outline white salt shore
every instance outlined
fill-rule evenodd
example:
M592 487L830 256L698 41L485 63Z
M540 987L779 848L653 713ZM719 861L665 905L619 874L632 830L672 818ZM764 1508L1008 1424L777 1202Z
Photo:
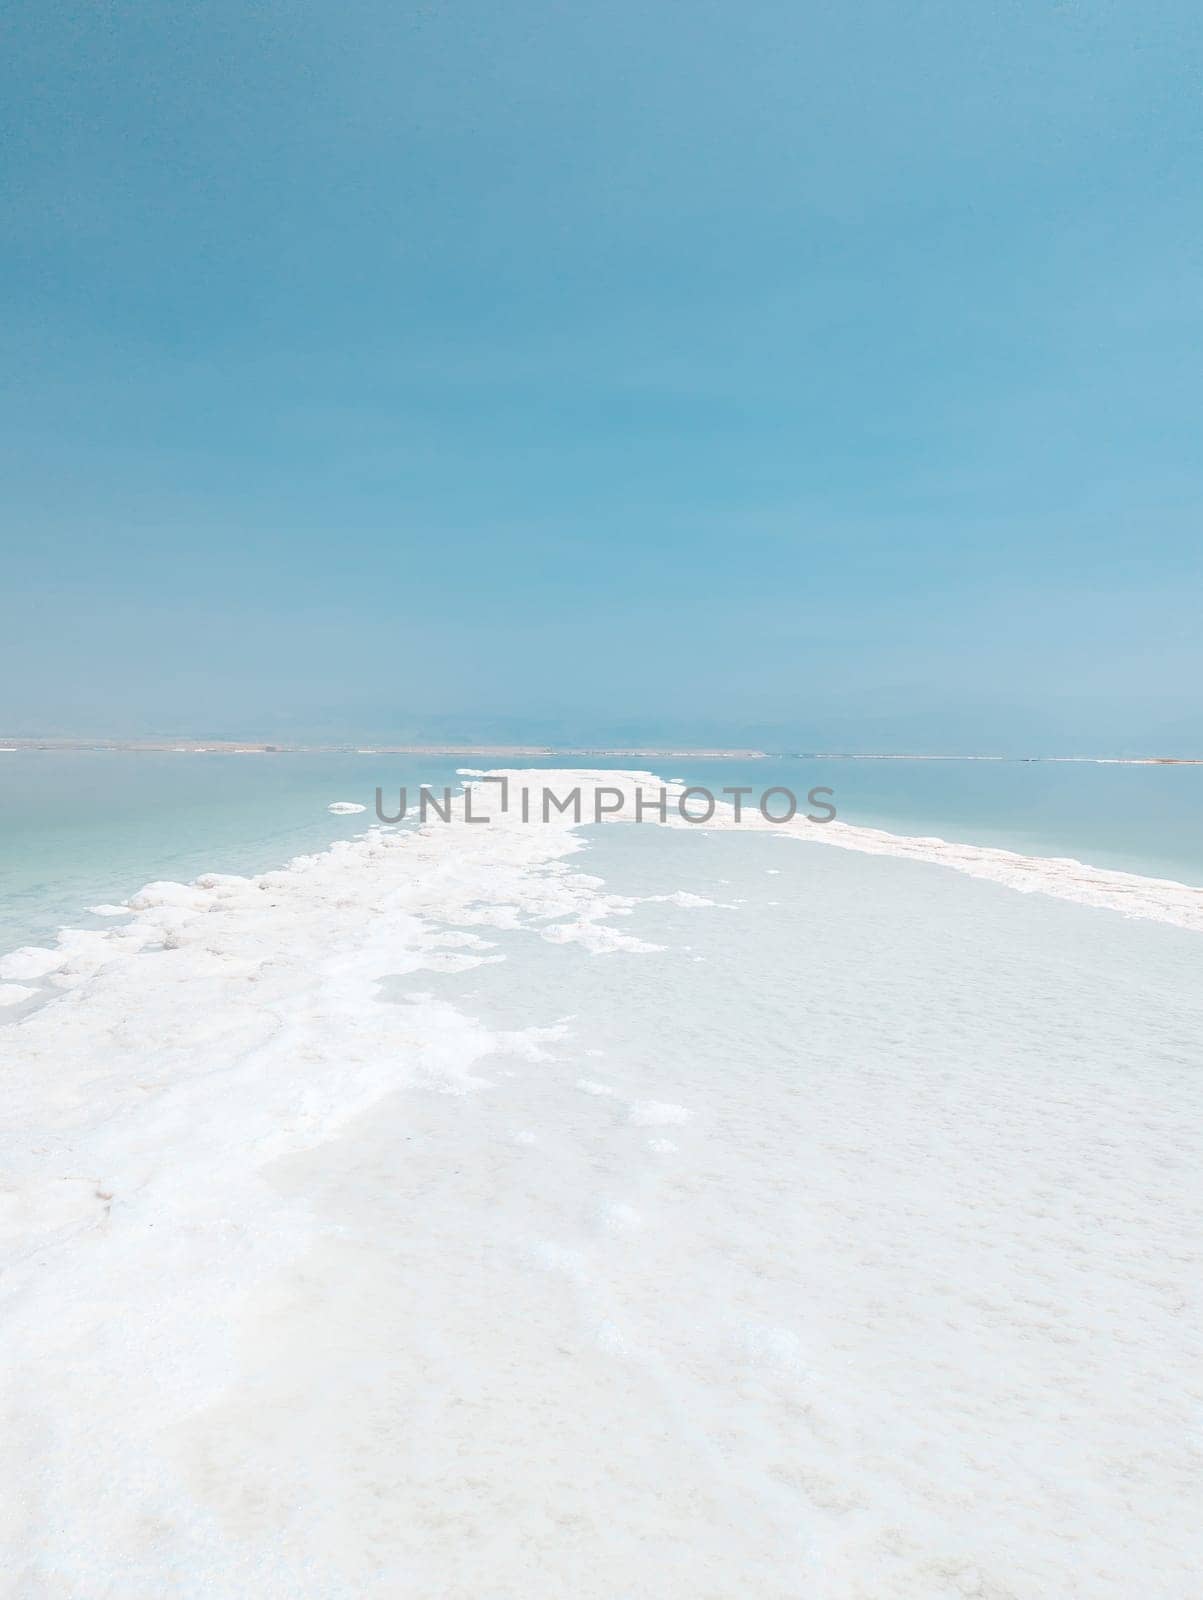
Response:
M1197 1344L1203 1114L1197 889L1092 868L830 825L576 829L564 818L526 826L481 795L493 824L381 828L263 875L147 885L114 923L0 957L16 1020L0 1026L1 1266L0 1592L17 1600L396 1600L741 1600L1184 1599L1203 1560L1196 1508L1203 1477ZM660 786L650 773L536 773L508 777L556 788Z

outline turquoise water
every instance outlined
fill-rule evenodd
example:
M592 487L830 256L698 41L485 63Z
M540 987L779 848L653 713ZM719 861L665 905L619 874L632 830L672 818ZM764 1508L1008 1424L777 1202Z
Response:
M731 778L731 763L703 763L674 768L674 775L704 774L698 782L784 784L801 793L818 783L832 787L841 820L909 835L932 835L955 842L1007 848L1028 855L1072 857L1097 866L1203 885L1203 766L1126 766L1065 763L765 759L741 765L742 778Z
M455 784L458 765L496 765L490 758L389 756L356 754L268 755L20 751L0 756L0 950L47 938L62 924L89 925L88 906L120 900L154 878L188 879L204 871L255 872L360 832L372 818L375 789ZM1100 865L1203 885L1203 767L1141 767L1005 763L814 761L779 758L731 761L651 759L579 760L575 764L619 768L640 765L720 791L723 785L784 786L801 795L816 784L831 787L840 818L848 822L1043 855L1070 856ZM328 804L340 800L365 804L367 815L331 816ZM505 763L547 768L570 764L570 758Z

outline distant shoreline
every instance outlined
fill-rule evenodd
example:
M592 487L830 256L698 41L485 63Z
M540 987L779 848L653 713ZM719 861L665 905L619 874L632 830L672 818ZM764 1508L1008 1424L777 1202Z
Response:
M0 754L34 751L67 752L222 754L336 754L440 756L546 759L565 757L613 759L620 758L755 760L776 758L818 761L982 762L1021 764L1064 763L1115 765L1203 765L1203 757L1015 756L992 754L942 754L878 752L809 751L769 752L757 749L642 747L562 747L517 745L431 744L387 744L374 745L274 743L248 741L180 739L124 740L49 738L0 738Z
M19 751L80 751L136 754L158 752L189 754L209 753L464 756L555 758L565 755L600 758L647 758L767 759L769 752L751 749L734 749L645 747L635 748L559 747L467 744L375 745L274 743L218 740L110 740L0 738L0 753L15 753Z

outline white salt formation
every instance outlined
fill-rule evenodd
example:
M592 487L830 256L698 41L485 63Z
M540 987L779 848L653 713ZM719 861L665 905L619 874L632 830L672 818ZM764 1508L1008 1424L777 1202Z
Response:
M115 923L0 960L16 1019L0 1027L0 1266L2 1592L19 1600L620 1600L1186 1600L1200 1571L1197 1346L1203 1109L1197 892L1173 884L830 825L598 828L519 822L515 805L491 824L380 828L264 875L146 885ZM607 772L532 775L562 790L660 781ZM843 848L781 848L783 837Z

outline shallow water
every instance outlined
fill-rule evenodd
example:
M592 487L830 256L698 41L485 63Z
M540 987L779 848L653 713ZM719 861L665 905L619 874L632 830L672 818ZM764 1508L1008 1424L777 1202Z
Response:
M472 758L390 757L349 753L320 756L23 751L0 756L0 951L43 940L63 925L94 926L85 909L94 903L119 901L153 878L188 879L205 870L260 871L363 830L363 817L329 815L329 802L347 799L373 810L375 789L456 784L455 770ZM1069 856L1098 865L1203 885L1203 768L940 762L817 762L772 760L656 762L658 770L719 790L725 785L786 786L801 797L816 784L831 787L842 821L1045 856ZM621 768L629 761L591 761L590 766ZM557 762L523 762L533 768Z

